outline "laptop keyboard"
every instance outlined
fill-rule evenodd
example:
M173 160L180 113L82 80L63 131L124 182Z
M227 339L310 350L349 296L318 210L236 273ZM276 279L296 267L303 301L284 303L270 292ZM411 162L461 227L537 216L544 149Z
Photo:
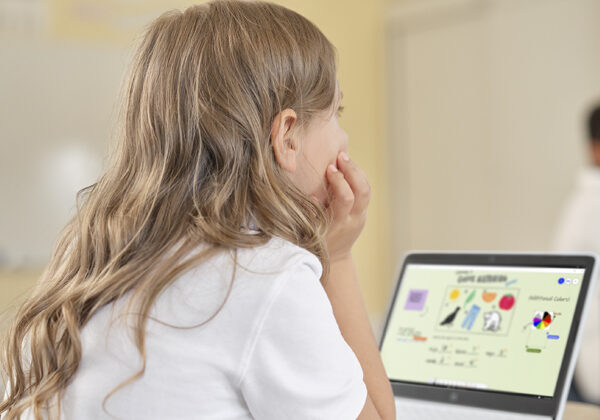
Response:
M498 411L471 407L463 407L454 405L424 401L406 399L395 397L397 419L410 420L481 420L534 420L549 419L550 417Z

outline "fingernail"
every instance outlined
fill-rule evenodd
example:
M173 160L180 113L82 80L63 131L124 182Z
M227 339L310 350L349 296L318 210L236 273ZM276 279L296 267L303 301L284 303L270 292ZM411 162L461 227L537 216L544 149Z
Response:
M331 171L332 172L338 172L338 170L332 163L331 165L330 163L329 168Z
M340 154L341 158L345 161L349 161L349 157L345 152L341 152Z

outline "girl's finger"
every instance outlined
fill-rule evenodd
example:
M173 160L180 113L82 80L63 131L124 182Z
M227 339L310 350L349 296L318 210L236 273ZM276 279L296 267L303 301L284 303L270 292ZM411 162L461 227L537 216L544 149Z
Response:
M355 214L359 214L366 210L367 207L370 200L371 187L364 172L343 152L339 154L337 161L339 169L343 174L345 179L349 185L353 192L354 198L354 207L352 212Z
M329 206L329 211L331 212L334 219L348 215L352 209L354 204L354 195L350 185L346 181L343 174L333 165L329 165L326 173L332 195Z

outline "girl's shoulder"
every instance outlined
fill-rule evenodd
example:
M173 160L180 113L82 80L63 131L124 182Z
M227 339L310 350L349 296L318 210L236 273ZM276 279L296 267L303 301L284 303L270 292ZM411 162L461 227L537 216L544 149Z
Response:
M157 309L167 308L164 314L184 311L198 313L198 309L207 316L213 313L226 301L223 312L237 312L251 318L253 312L263 305L268 305L278 294L285 283L301 281L305 283L305 288L321 288L320 281L322 273L322 266L318 258L307 250L279 237L274 237L264 244L251 248L238 248L235 253L231 250L222 252L209 258L182 275L162 293L156 304ZM187 310L193 307L193 311Z
M317 278L320 278L322 273L322 265L317 256L305 249L282 238L277 237L273 237L265 244L257 247L245 249L238 249L237 262L237 268L243 272L253 272L262 273L265 275L274 275L281 274L305 265L313 271Z

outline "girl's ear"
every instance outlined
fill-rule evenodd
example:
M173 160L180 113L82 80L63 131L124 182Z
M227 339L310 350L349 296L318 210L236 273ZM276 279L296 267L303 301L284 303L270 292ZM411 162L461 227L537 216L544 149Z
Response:
M274 152L275 157L280 167L291 173L295 173L298 153L298 144L297 140L291 137L292 129L296 123L297 119L297 115L294 110L287 108L276 115L272 123L270 135L270 139Z

